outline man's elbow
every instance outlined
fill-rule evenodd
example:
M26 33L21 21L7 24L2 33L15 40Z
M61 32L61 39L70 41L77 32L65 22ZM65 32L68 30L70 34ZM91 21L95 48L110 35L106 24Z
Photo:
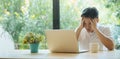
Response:
M114 44L111 44L109 48L107 49L111 50L109 51L114 50Z

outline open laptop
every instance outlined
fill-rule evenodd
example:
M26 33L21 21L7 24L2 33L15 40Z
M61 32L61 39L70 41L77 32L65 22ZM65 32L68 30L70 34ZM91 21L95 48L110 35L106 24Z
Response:
M48 48L48 50L49 48L51 52L76 52L74 53L81 52L85 52L88 50L79 50L78 41L77 41L75 32L72 30L47 30L45 31L47 40Z

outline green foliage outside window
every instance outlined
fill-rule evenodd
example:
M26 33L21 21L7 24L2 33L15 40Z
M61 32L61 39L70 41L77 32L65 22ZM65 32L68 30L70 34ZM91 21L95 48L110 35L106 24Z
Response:
M37 33L40 34L45 35L44 30L47 29L52 29L52 2L51 0L47 1L49 0L0 0L0 23L3 27L12 37L14 42L17 46L15 47L18 49L24 49L29 48L29 46L24 44L23 43L23 39L26 33L31 32L33 32L37 34ZM43 42L39 44L41 44L41 48L40 46L41 49L45 49L47 48L46 44L46 40L43 40Z

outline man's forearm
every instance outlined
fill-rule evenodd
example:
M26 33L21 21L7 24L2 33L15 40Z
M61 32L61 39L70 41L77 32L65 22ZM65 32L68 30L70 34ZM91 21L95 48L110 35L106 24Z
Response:
M80 33L82 29L83 28L79 27L76 32L76 34L77 40L78 40Z
M96 29L95 31L97 35L100 40L109 50L113 50L114 49L114 45L111 39L108 38L102 33L100 31Z

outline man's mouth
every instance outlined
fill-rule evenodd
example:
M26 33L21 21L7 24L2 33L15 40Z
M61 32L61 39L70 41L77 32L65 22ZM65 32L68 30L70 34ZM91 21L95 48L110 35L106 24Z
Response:
M87 32L94 32L92 30L88 29L87 28Z

